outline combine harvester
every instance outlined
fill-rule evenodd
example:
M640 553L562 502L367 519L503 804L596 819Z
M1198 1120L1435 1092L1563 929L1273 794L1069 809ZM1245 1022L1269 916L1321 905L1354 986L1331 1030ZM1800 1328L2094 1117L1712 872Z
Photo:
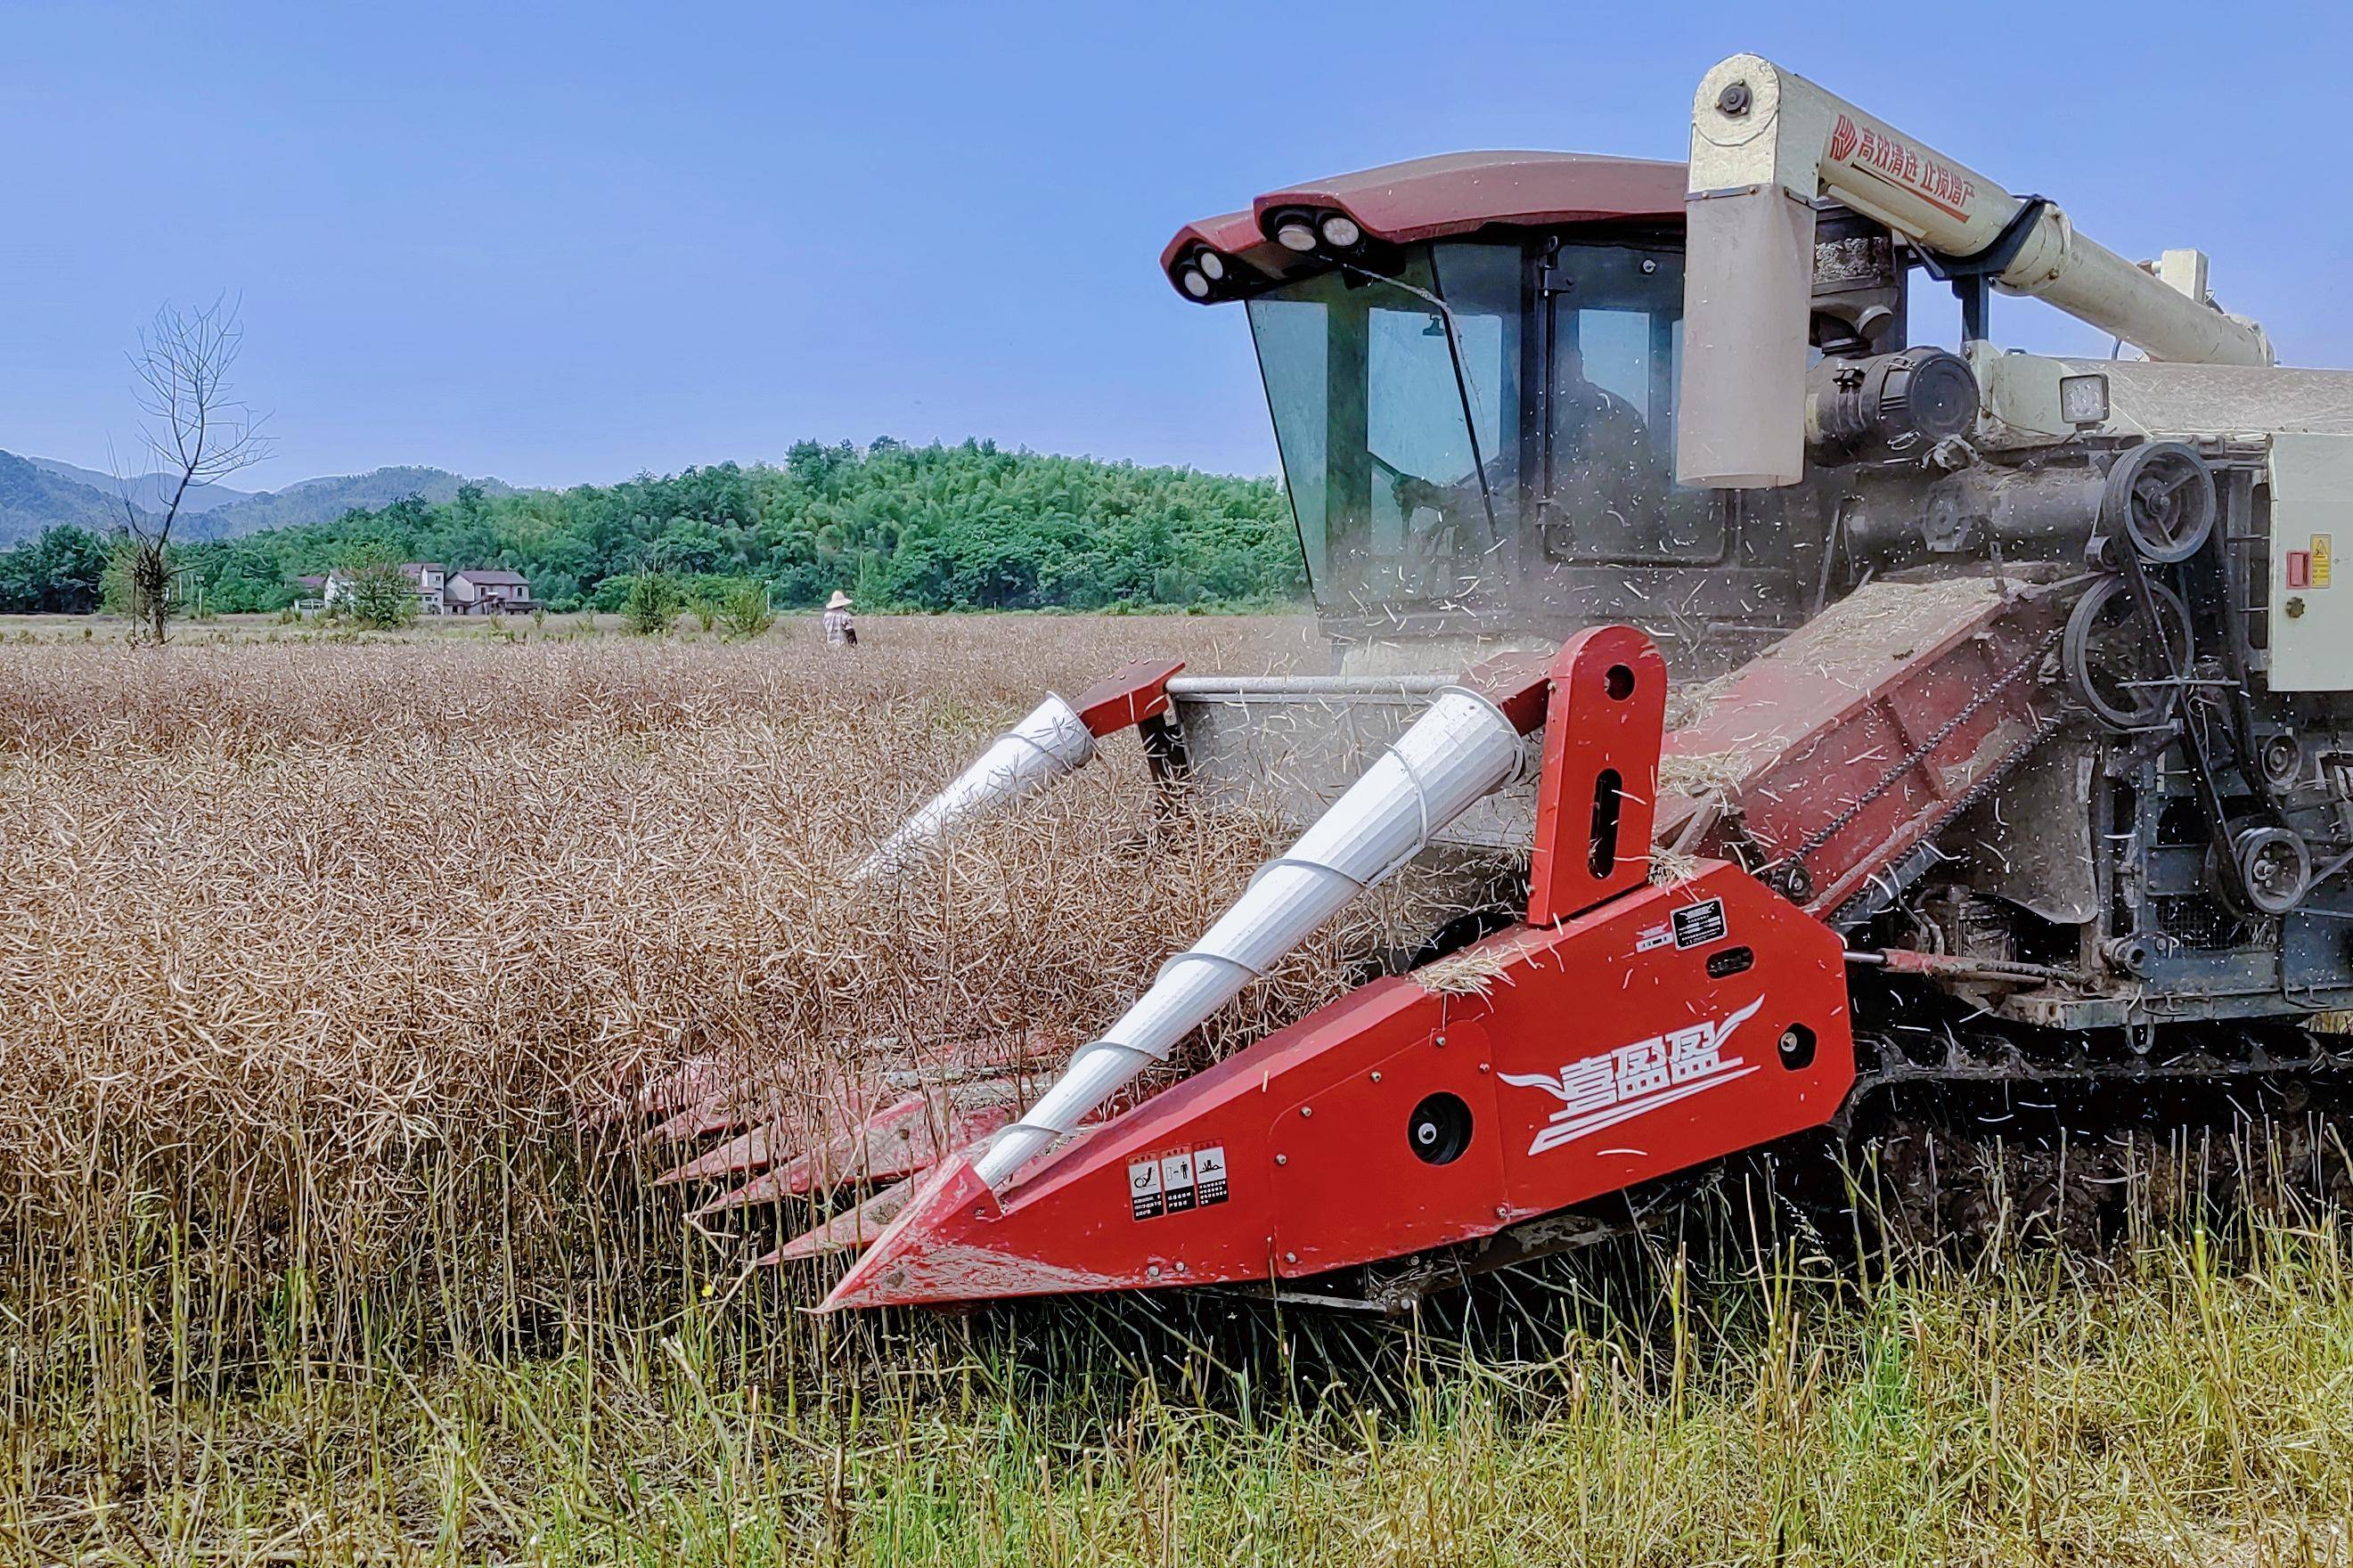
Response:
M1139 727L1156 777L1214 803L1277 792L1303 835L1032 1103L986 1072L876 1091L865 1126L811 1141L718 1096L672 1120L672 1134L738 1133L675 1174L740 1184L715 1205L900 1177L783 1252L862 1248L828 1307L1224 1284L1394 1311L1469 1275L1577 1245L1715 1161L1840 1121L1887 1087L2191 1079L2214 1088L2336 1068L2353 995L2353 610L2334 589L2333 538L2353 531L2353 374L2276 368L2263 330L2215 305L2199 251L2136 266L2078 232L2052 201L2021 196L1805 79L1746 54L1710 70L1695 97L1689 166L1552 153L1447 155L1284 190L1178 231L1161 263L1181 297L1249 312L1319 612L1340 654L1333 676L1222 680L1135 666L1071 703L1051 697L869 859L865 875L892 877L963 824L1087 763L1101 735ZM1377 981L1155 1095L1122 1092L1356 896L1403 866L1505 851L1526 856L1525 910L1424 967ZM2146 356L2074 360L2002 352L1988 334L1994 289L2042 298ZM1915 270L1949 283L1960 303L1959 352L1907 343L1907 288Z

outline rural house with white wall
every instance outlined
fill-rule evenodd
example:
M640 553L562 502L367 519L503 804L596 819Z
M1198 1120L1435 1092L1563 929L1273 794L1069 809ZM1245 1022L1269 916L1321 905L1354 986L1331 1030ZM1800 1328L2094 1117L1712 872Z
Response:
M445 564L430 563L403 563L398 568L409 581L420 615L443 615L448 610L446 589L448 574ZM320 578L304 577L299 580L304 587L318 586L322 605L331 609L353 597L353 575L339 568Z
M448 613L462 615L484 615L502 613L528 613L539 607L524 575L504 569L469 569L449 574L445 587Z
M506 569L466 569L452 573L441 563L403 563L398 569L409 581L418 613L423 616L529 613L540 607L524 575ZM338 568L323 575L297 578L298 586L316 595L318 605L330 609L351 601L353 595L353 574Z

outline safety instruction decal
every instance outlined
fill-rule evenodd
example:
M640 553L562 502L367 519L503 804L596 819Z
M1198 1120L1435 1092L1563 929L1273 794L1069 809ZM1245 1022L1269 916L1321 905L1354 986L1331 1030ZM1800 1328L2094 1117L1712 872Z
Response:
M2327 533L2316 533L2311 536L2309 561L2309 586L2316 589L2328 588L2331 583L2333 547L2333 536Z
M1212 1146L1196 1150L1192 1160L1198 1203L1204 1206L1225 1202L1228 1194L1226 1157L1222 1146Z
M1186 1212L1195 1207L1195 1186L1193 1173L1193 1158L1190 1150L1164 1156L1160 1161L1165 1208L1169 1213Z
M1133 1162L1127 1166L1132 1217L1140 1221L1226 1202L1229 1196L1225 1150L1219 1145L1176 1151Z
M1128 1170L1133 1217L1138 1221L1156 1217L1165 1212L1160 1163L1156 1159L1130 1163Z

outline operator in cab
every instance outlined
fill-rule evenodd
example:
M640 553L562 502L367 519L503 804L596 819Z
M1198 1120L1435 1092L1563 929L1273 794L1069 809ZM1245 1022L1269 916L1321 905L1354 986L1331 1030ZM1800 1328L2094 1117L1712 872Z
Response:
M1565 345L1559 353L1553 409L1554 444L1549 512L1574 535L1577 553L1612 554L1656 550L1660 511L1669 486L1657 446L1633 403L1584 375L1582 353Z
M1655 548L1659 512L1670 487L1662 462L1641 413L1629 400L1585 376L1581 353L1566 344L1560 350L1553 414L1555 436L1546 525L1572 536L1575 544L1560 553L1613 553ZM1500 511L1517 508L1511 497L1519 481L1520 458L1517 443L1507 441L1487 458L1483 467L1450 484L1400 472L1395 489L1399 509L1409 516L1425 511L1437 514L1434 521L1409 525L1418 533L1449 523L1469 524L1472 537L1486 533L1481 474Z

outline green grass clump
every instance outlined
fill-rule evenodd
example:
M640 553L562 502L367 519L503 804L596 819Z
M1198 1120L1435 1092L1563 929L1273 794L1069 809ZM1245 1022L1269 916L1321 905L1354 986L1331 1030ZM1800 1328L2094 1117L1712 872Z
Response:
M1894 1279L1774 1258L1698 1279L1662 1254L1620 1261L1632 1311L1572 1289L1535 1359L1488 1360L1467 1331L1294 1321L1253 1305L1204 1340L1224 1308L1164 1305L1124 1324L1107 1304L1017 1309L959 1321L810 1321L784 1280L703 1299L681 1271L668 1313L608 1301L531 1346L510 1319L468 1345L380 1346L358 1363L309 1358L298 1335L261 1362L139 1379L94 1344L40 1371L12 1344L0 1455L0 1548L36 1562L364 1561L703 1563L2034 1563L2343 1562L2353 1473L2353 1298L2340 1229L2260 1221L2232 1237L2227 1263L2206 1236L2149 1241L2105 1263L2028 1253L1997 1268L1911 1267ZM160 1362L200 1360L168 1343L144 1347Z

